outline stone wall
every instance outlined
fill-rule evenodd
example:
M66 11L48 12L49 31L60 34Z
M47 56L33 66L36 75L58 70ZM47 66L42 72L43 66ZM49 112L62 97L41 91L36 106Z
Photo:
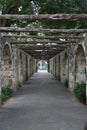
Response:
M68 83L68 88L72 93L76 83L85 82L86 84L86 96L87 94L87 50L87 34L83 34L85 35L85 38L82 40L77 40L77 43L70 43L70 46L66 49L60 53L59 53L54 57L49 60L49 71L59 80L63 83L65 83L67 79ZM0 37L0 90L1 92L1 87L8 85L14 89L12 90L15 90L21 86L22 86L25 81L35 72L36 72L37 66L37 60L36 60L32 57L26 53L22 50L13 45L9 44L11 43L10 39L1 37L1 34Z
M77 82L79 83L84 82L86 83L86 96L87 94L87 50L86 52L87 48L87 36L86 34L82 34L86 37L82 40L77 40L77 42L76 43L72 43L72 45L70 42L70 46L66 49L65 50L58 54L54 57L50 59L50 72L59 80L63 83L65 83L67 79L68 83L68 88L72 93L73 91L73 90Z
M10 86L14 91L21 86L22 86L23 83L35 72L36 72L36 60L28 54L23 51L15 46L16 45L12 45L9 43L11 43L10 39L6 38L6 39L0 36L0 89L1 91L1 87L8 86Z

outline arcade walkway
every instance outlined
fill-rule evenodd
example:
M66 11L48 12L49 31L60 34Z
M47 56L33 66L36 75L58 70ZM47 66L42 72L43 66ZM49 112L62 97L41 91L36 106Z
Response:
M39 72L41 73L38 73L34 74L32 78L28 80L24 86L9 100L0 108L0 130L83 130L83 127L85 123L87 120L87 111L86 107L85 107L77 101L65 87L56 80L54 78L51 74Z

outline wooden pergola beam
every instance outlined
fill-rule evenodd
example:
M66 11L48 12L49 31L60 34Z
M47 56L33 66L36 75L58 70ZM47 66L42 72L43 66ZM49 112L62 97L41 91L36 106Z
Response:
M47 51L43 53L45 54L41 54L44 52L42 51L37 52L35 51L30 51L32 52L28 51L24 51L33 56L45 56L43 57L48 56L49 56L57 54L62 51L63 51L65 50L61 50L59 51Z
M49 53L45 55L41 55L41 53L34 53L34 54L27 52L29 54L33 56L44 56L45 57L51 55L49 56L57 55L60 51L59 52Z
M0 32L36 32L49 33L60 33L61 34L62 33L67 34L80 33L86 33L87 31L87 29L42 29L40 28L32 29L28 27L29 28L19 28L15 27L17 28L13 27L0 27Z
M55 50L51 49L50 50L46 49L42 50L33 50L24 49L22 50L27 51L32 54L36 53L34 54L44 52L46 53L53 52L53 53L56 52L64 50L65 49L59 49Z
M45 50L43 49L50 50L57 50L63 48L65 49L67 47L43 47L45 48L41 47L23 47L19 49L26 50L31 50L29 51L34 50Z
M36 55L32 56L34 55L30 55L36 59L40 59L38 58L42 59L42 57L44 57L44 59L49 59L55 56L56 55L58 54L52 54L54 55L47 56L37 56L39 55L35 56Z
M25 47L19 47L20 49L27 50L44 50L42 49L53 50L51 49L55 50L63 48L64 49L68 47L66 46L62 46L54 45L56 46L50 45L52 46L43 46L45 47L41 46L31 46L27 47L29 46Z
M66 41L34 41L22 42L18 41L20 42L12 42L12 44L20 45L21 44L40 44L38 43L43 44L49 44L47 43L53 44L51 43L61 44L74 43L76 43L75 39L74 41L72 40L68 40Z
M33 38L38 39L47 39L51 40L64 39L84 39L84 36L36 36L28 35L30 36L26 35L14 35L4 34L1 36L6 37L15 38L13 37L18 38L30 38L35 39Z
M58 21L59 20L76 21L77 20L87 20L87 14L48 14L34 15L21 15L7 14L2 14L4 15L0 15L0 19L9 20L27 20L32 22L37 20L40 21L56 20Z
M55 56L56 54L55 55L51 55L51 56L45 56L44 58L43 56L33 56L35 59L44 59L44 60L48 60ZM32 55L31 55L32 56Z
M43 48L43 46L44 45L35 45L29 44L31 45L28 44L27 46L23 45L16 45L21 49L27 49L25 48L30 49L36 48L37 49ZM44 47L47 48L66 48L70 46L70 44L65 44L67 45L61 44L56 44L58 45L50 44L52 45L48 44L44 44L46 45Z
M31 50L25 50L28 52L32 54L41 54L41 52L45 52L47 54L52 54L57 52L59 51L57 50L51 50L53 51L47 50L42 50L36 51L38 50L33 50L29 51ZM60 51L65 49L63 49L59 50Z

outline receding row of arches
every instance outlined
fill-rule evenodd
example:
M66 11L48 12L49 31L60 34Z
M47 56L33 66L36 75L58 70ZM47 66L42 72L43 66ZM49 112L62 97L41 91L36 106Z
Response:
M35 62L34 58L31 57L27 54L21 50L17 50L17 51L14 50L19 48L11 48L11 45L7 43L6 42L2 48L1 61L1 65L0 69L1 73L1 87L8 86L14 88L12 89L16 89L18 87L22 86L23 83L34 73L35 69Z
M75 52L73 56L73 53L71 57L69 57L69 52L70 54L69 50L66 50L66 51L59 54L54 57L50 60L50 72L59 80L64 83L67 81L68 81L68 87L72 86L71 87L72 90L74 85L75 87L75 84L83 82L86 83L86 57L84 48L80 43L76 48L76 52L75 50L76 54ZM70 81L74 80L73 81L73 82Z
M86 54L84 46L80 44L74 48L70 50L66 50L58 54L54 57L52 58L48 61L42 60L43 61L37 60L36 60L32 57L26 53L21 50L17 50L19 49L17 47L13 48L12 48L10 44L7 43L6 42L2 48L1 59L0 71L1 73L1 82L0 80L1 87L5 86L7 85L16 89L17 87L22 86L22 85L33 73L37 71L37 66L40 70L40 63L43 70L44 69L45 69L50 72L60 81L64 83L67 81L69 90L70 89L73 90L73 89L77 83L81 83L82 82L86 83L86 63ZM71 53L71 58L70 55L70 51ZM74 53L71 52L73 51Z

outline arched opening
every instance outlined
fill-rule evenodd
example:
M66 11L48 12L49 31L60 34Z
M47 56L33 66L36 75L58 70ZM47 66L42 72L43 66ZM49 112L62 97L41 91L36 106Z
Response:
M37 62L37 72L48 72L48 62L45 60L41 60Z
M76 57L75 68L75 82L74 91L75 95L82 103L86 105L86 59L84 50L82 46L80 44L77 49Z
M80 45L79 46L77 49L76 57L75 70L75 75L76 73L75 78L76 83L86 82L86 59L83 47Z
M9 45L6 44L3 49L2 54L2 60L1 58L2 62L1 68L2 70L2 86L7 86L12 87L13 84L12 79L12 63L11 56L10 49Z

